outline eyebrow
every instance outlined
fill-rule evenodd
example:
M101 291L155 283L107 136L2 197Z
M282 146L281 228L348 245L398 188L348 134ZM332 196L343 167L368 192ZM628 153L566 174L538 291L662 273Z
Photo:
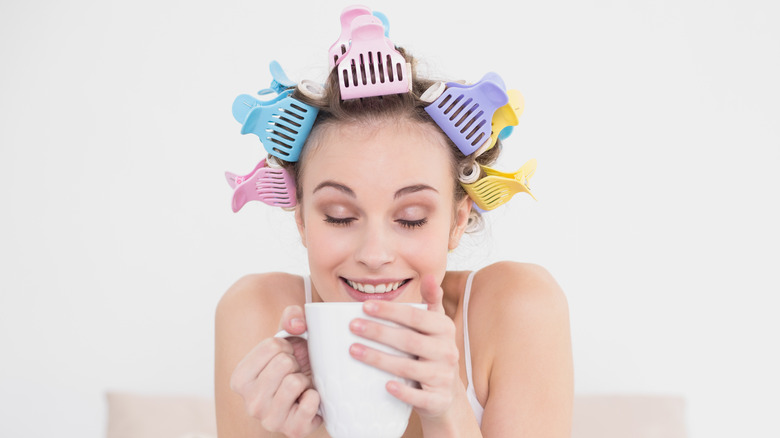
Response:
M328 187L330 187L342 192L354 198L357 196L352 189L345 185L331 180L320 182L311 193L315 193L319 190ZM423 184L417 184L415 185L409 186L399 189L394 195L394 199L397 199L405 195L421 191L428 190L438 193L436 189L430 186Z
M431 190L437 193L439 192L436 189L430 186L423 184L419 184L415 185L409 186L398 190L394 195L394 199L397 199L402 196L413 193L425 190Z
M312 193L316 193L317 191L326 187L330 187L340 191L354 198L356 195L352 189L344 185L330 180L328 180L321 183L316 186Z

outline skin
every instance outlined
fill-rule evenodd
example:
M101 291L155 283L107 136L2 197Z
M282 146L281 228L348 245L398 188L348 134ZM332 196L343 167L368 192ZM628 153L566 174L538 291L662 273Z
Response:
M304 198L294 213L303 244L307 247L314 301L354 301L361 298L344 279L364 283L406 283L388 300L365 301L364 310L371 315L401 324L402 328L391 328L358 318L349 327L356 334L419 356L419 360L390 356L355 343L350 349L351 356L391 373L420 382L420 388L388 383L387 391L414 407L405 437L508 437L570 437L573 379L568 310L564 294L548 272L536 265L502 262L483 268L475 275L469 309L469 328L474 383L478 401L485 407L481 430L467 400L463 337L463 293L468 272L446 272L447 251L456 248L464 231L470 206L469 200L453 201L453 177L448 166L429 163L447 163L449 151L435 128L403 120L363 125L335 125L324 132L318 146L307 152L301 183ZM218 305L216 317L215 388L219 437L328 437L317 411L319 396L312 386L305 342L300 338L277 339L272 336L281 328L297 335L305 330L303 278L278 272L245 276L228 290ZM405 302L427 303L427 311L397 304Z

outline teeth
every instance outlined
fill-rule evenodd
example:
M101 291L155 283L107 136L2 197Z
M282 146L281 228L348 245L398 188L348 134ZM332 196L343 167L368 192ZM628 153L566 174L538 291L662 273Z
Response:
M364 284L348 280L347 279L347 283L353 288L361 292L374 294L375 293L384 293L393 291L397 289L404 282L399 282L384 284L373 285L369 284Z

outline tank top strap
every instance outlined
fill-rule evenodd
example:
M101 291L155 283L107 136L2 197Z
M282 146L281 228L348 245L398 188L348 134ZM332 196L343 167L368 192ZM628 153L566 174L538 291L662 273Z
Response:
M473 382L472 373L472 361L470 349L470 345L468 325L468 309L473 279L476 271L472 271L467 278L464 294L463 311L464 359L468 382L466 393L468 401L471 406L478 424L481 426L484 407L479 403Z
M474 276L477 271L472 271L467 278L464 294L463 309L463 328L464 344L465 364L469 387L473 388L472 373L472 368L469 337L468 324L468 311L471 289Z
M304 282L305 294L306 303L311 303L312 301L311 281L310 276L304 274L303 278Z

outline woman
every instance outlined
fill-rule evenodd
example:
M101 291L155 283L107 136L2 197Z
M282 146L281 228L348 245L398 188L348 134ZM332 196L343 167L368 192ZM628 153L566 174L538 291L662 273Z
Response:
M388 382L387 391L414 407L405 437L511 437L562 437L570 435L573 377L567 303L564 294L550 275L540 266L510 262L497 263L474 272L446 271L447 253L457 247L463 233L479 216L458 180L459 170L474 163L474 157L464 157L423 109L428 104L418 98L433 83L414 77L410 93L341 101L336 69L331 72L324 99L315 100L296 90L294 96L319 108L317 120L297 163L282 163L296 178L295 220L308 256L310 277L273 273L245 276L230 288L219 303L216 315L216 357L215 384L219 437L317 437L328 436L317 413L319 397L312 384L304 340L296 338L280 339L272 337L281 328L298 335L307 329L303 306L308 301L364 301L365 313L401 324L400 331L364 320L354 320L350 327L355 334L406 351L419 359L400 359L355 343L349 353L358 360L421 384L417 388ZM481 164L491 164L500 150L500 144L475 159ZM426 302L428 310L414 309L397 303Z

